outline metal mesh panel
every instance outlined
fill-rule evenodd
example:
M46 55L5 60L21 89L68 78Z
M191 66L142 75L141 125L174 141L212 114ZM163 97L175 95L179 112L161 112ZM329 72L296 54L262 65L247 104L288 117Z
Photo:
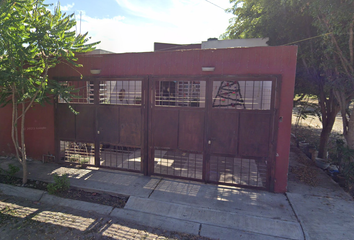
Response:
M238 109L261 110L270 110L271 103L271 99L272 81L214 81L213 84L212 103L214 108Z
M142 93L142 81L100 81L100 96L102 96L102 99L100 99L100 104L126 105L141 105Z
M184 152L158 149L154 151L154 174L160 174L178 177L182 177L196 179L202 179L203 159L203 155L199 153Z
M95 161L95 151L94 144L92 143L74 142L64 141L60 141L60 159L63 161L72 163L83 164L87 164L94 165Z
M223 183L243 185L259 187L266 188L266 183L267 169L265 161L261 160L239 158L215 156L211 156L210 161L210 181Z
M173 107L201 107L201 108L205 107L205 103L206 83L205 81L157 81L156 84L155 98L156 102L156 106Z
M141 149L139 148L126 147L122 146L107 144L102 144L100 148L100 165L113 168L133 170L136 171L141 171Z

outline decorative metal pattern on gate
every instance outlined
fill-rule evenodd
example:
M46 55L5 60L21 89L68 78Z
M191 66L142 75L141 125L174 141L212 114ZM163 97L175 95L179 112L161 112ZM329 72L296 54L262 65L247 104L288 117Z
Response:
M270 110L271 100L272 82L270 81L213 81L212 106L213 108L234 109L262 110Z

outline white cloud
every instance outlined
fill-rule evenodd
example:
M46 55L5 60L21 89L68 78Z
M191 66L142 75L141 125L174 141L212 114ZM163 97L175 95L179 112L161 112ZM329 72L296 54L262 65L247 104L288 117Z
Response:
M88 31L90 36L92 37L91 42L96 41L102 41L98 48L117 52L130 52L153 51L153 42L179 43L183 44L194 43L199 43L206 40L210 37L217 37L225 31L232 15L226 13L221 9L203 0L155 0L151 1L139 0L116 0L121 7L131 14L126 16L116 16L112 18L103 18L99 19L88 16L83 11L81 27L83 33ZM219 0L218 5L224 8L230 7L229 0ZM146 20L141 20L142 17Z
M61 11L68 11L74 7L75 3L71 3L73 4L68 4L64 6L59 7L61 8Z

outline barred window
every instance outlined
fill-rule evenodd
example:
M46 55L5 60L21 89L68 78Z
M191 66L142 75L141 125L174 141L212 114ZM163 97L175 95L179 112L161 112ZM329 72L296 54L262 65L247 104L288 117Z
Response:
M205 103L206 81L158 81L156 85L155 97L156 101L156 106L173 107L201 107L201 108L205 107Z
M213 93L212 106L215 108L241 109L258 110L270 110L271 106L271 99L272 81L213 81Z

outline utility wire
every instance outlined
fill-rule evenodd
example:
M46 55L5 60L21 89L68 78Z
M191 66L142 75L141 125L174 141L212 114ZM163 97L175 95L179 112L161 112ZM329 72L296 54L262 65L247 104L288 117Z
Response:
M285 44L282 46L290 45L292 44L301 42L317 38L328 35L333 33L334 32L331 32L327 33L316 36L308 38L293 42Z
M227 10L218 5L210 1L206 0L205 1L207 2L225 11Z

